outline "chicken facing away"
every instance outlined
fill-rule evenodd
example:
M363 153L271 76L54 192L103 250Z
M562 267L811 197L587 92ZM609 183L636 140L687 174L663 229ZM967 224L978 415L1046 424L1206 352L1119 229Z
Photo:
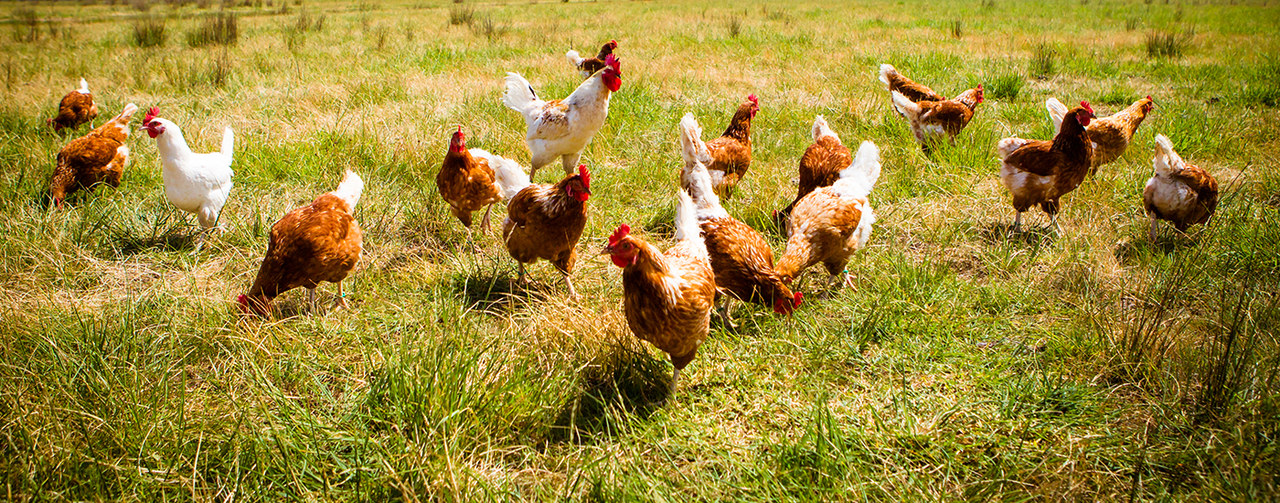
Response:
M785 208L774 215L781 226L802 198L818 188L830 186L840 179L841 172L852 164L853 157L850 151L842 142L837 134L831 129L824 116L818 115L815 119L812 129L813 143L806 149L799 163L799 184L796 198Z
M890 93L897 92L901 94L913 103L924 101L946 101L945 97L935 92L928 87L917 83L903 75L893 66L889 64L881 64L879 74L880 80ZM905 112L895 101L891 106L899 115L906 116Z
M621 88L620 62L612 55L607 55L605 69L594 74L577 87L567 98L560 100L544 101L538 98L529 82L517 73L508 73L505 79L506 90L502 100L505 105L523 115L527 125L526 143L531 153L531 179L537 170L560 158L566 175L572 175L576 170L582 152L606 120L610 96Z
M579 165L578 173L566 176L557 184L531 184L518 165L513 162L498 166L498 176L522 181L513 185L508 196L507 217L503 224L503 239L508 252L519 263L518 282L525 282L525 265L541 259L550 261L562 274L572 298L578 298L570 277L577 258L576 247L588 218L586 203L590 196L590 173L585 165ZM514 171L510 174L502 173L508 170Z
M736 186L745 175L752 162L752 151L750 135L752 121L760 109L757 97L752 93L739 105L726 130L722 135L705 143L700 149L706 152L709 157L702 160L711 179L713 189L717 195L723 198L729 197ZM682 120L682 127L689 123L694 127L699 127L692 113L687 113Z
M232 180L234 173L231 167L233 161L234 133L230 127L224 128L220 151L208 153L195 153L189 147L179 126L170 120L159 117L159 110L153 106L143 119L142 127L156 142L162 165L162 175L167 199L176 207L186 212L195 214L200 224L206 231L218 226L221 211L228 199L233 185Z
M130 102L118 116L94 129L83 137L75 139L62 148L57 157L57 163L50 182L50 196L58 208L62 208L65 197L82 188L92 190L98 183L105 183L114 187L119 186L123 172L129 161L130 151L126 144L130 131L129 124L133 115L139 108Z
M1123 154L1137 129L1154 107L1155 101L1148 96L1135 102L1125 109L1110 116L1091 121L1087 129L1093 148L1093 157L1089 175L1093 177L1098 167L1113 162ZM1054 132L1058 132L1068 109L1064 104L1055 98L1049 98L1045 104L1050 116L1054 123Z
M575 50L568 50L565 55L569 61L579 72L583 78L587 78L606 67L605 59L619 46L616 40L610 40L608 43L604 44L597 55L591 58L584 58Z
M694 359L699 345L708 336L711 310L716 296L716 286L708 255L697 221L694 204L688 194L680 190L675 225L675 244L664 253L648 242L630 234L631 228L624 223L610 236L604 253L609 254L613 263L622 269L624 308L628 326L639 339L649 342L669 355L674 367L670 390L674 392L681 371Z
M1092 156L1092 147L1086 127L1094 116L1092 109L1087 102L1081 101L1080 106L1067 113L1061 129L1052 141L1030 140L1013 137L1000 140L996 151L1002 160L1000 179L1013 197L1013 205L1016 212L1014 230L1020 226L1022 213L1031 207L1038 204L1044 212L1051 216L1051 224L1056 226L1059 209L1059 198L1078 187L1089 170Z
M74 128L91 121L98 115L98 108L89 89L85 79L81 77L79 89L71 91L62 98L57 116L46 120L57 132L65 128Z
M1154 174L1146 183L1143 193L1144 207L1151 220L1149 238L1155 242L1158 220L1170 221L1180 232L1185 232L1190 225L1207 223L1215 211L1218 203L1219 190L1216 180L1203 169L1185 162L1174 149L1171 139L1160 133L1155 139L1156 147L1153 163Z
M308 289L308 306L315 309L315 292L319 283L325 281L337 283L338 297L337 306L347 307L342 282L359 262L362 252L362 232L353 215L363 190L364 183L360 176L348 169L342 181L335 190L320 195L308 205L292 210L273 225L269 235L268 249L252 286L247 294L239 296L237 300L242 312L266 316L271 310L271 303L278 295L300 286Z

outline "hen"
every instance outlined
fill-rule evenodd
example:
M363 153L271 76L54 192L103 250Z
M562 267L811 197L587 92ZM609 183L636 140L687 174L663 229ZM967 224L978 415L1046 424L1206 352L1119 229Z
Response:
M576 245L580 238L588 217L586 203L590 196L590 174L585 165L580 165L578 174L568 175L557 184L531 184L519 166L513 163L497 166L498 176L522 181L503 193L515 192L509 199L507 209L508 215L503 225L503 238L508 252L519 264L518 281L525 282L525 264L542 259L550 261L563 275L571 297L577 299L577 293L569 276L576 262Z
M228 198L232 188L234 135L230 126L224 129L220 151L202 154L193 152L186 142L180 127L171 121L158 117L159 110L153 106L144 117L142 127L150 137L156 140L162 164L162 175L167 199L181 210L195 214L202 228L209 230L218 225L220 213Z
M712 188L711 179L702 160L707 158L706 146L699 140L701 129L687 116L681 123L684 164L681 175L683 184L696 206L696 217L702 230L717 288L740 300L772 307L775 313L789 315L800 305L802 296L799 292L793 293L774 270L772 250L762 236L748 225L732 217L724 210ZM730 300L726 297L723 314L727 321Z
M70 142L59 151L57 158L57 163L50 182L50 195L57 207L62 208L65 197L81 188L92 190L97 183L105 183L118 188L124 170L129 160L130 150L125 143L130 133L129 122L138 108L135 104L129 103L118 116L94 129L86 135Z
M606 67L605 59L619 46L616 40L610 40L608 43L604 44L597 55L591 58L584 58L575 50L569 50L565 55L571 64L579 71L583 78L589 77L598 71Z
M781 224L791 213L795 205L808 194L819 188L832 185L840 178L841 172L854 161L850 151L841 141L837 134L832 130L823 116L819 115L815 119L812 130L813 142L806 150L799 163L799 181L797 195L793 202L774 216Z
M1014 208L1017 213L1014 224L1014 230L1020 226L1022 212L1039 203L1042 210L1051 216L1051 224L1056 227L1059 208L1059 198L1079 186L1089 169L1092 156L1092 147L1086 128L1094 115L1088 103L1082 101L1079 106L1067 113L1060 130L1052 141L1030 140L1013 137L1000 140L996 149L1003 162L1000 173L1002 182L1012 195Z
M751 164L751 148L750 133L752 120L759 110L758 99L753 93L740 105L732 118L728 127L721 136L707 142L701 150L705 150L710 157L702 160L710 176L715 193L721 197L729 197L732 191L745 175ZM682 127L699 127L692 113L687 113L682 120Z
M941 102L947 99L926 86L917 83L899 73L894 66L883 63L880 67L880 80L890 92L899 92L912 102L929 101ZM900 115L906 116L905 112L894 102L891 107Z
M893 103L904 112L923 151L928 155L934 142L945 135L953 145L955 137L965 128L972 118L978 105L983 102L984 88L980 85L949 100L914 102L898 91L892 91Z
M607 117L610 94L619 91L621 84L620 64L613 55L607 55L605 69L594 74L580 85L566 99L547 101L539 99L528 81L518 74L509 72L505 79L506 91L503 97L504 105L524 115L528 128L526 142L531 154L531 178L542 167L560 157L566 175L573 174L583 149L588 145Z
M57 116L46 121L58 132L65 128L74 128L91 121L98 115L98 108L84 78L80 78L80 88L70 92L62 98Z
M483 229L488 230L492 206L496 203L512 197L521 188L528 184L528 178L516 162L480 149L467 149L462 127L458 125L458 129L451 137L449 148L436 179L438 190L450 207L451 212L461 221L470 237L473 212L486 208L481 224ZM508 167L504 170L495 168L503 165Z
M362 257L362 232L353 215L363 190L364 183L360 176L347 169L343 180L336 189L319 196L310 204L291 211L273 225L269 235L268 248L255 280L247 295L240 295L237 300L242 312L266 316L270 311L272 300L284 292L299 287L308 288L308 305L314 310L316 288L321 281L337 283L338 297L337 306L347 307L342 282Z
M606 250L615 265L623 269L622 276L625 313L629 327L638 338L649 342L669 355L674 367L670 390L674 392L680 372L692 361L700 344L708 335L711 309L716 295L716 286L708 257L708 250L700 236L693 203L687 194L680 190L675 226L676 243L663 254L657 248L638 237L630 235L630 227L624 223L610 236Z
M1186 163L1176 152L1170 139L1160 133L1156 138L1156 152L1153 160L1154 174L1147 182L1143 191L1144 207L1151 220L1149 238L1155 242L1158 220L1170 221L1182 233L1191 225L1207 223L1215 211L1218 201L1218 185L1215 179L1203 169Z
M879 150L872 142L866 141L861 144L856 157L848 167L840 171L838 180L831 185L812 191L799 200L788 222L788 242L784 253L777 264L776 272L788 283L809 267L820 262L824 264L833 281L838 280L843 270L843 285L852 285L852 276L844 269L849 257L864 246L869 238L876 218L868 197L880 174Z
M1125 151L1133 135L1147 115L1154 107L1154 100L1148 96L1137 101L1124 110L1110 116L1091 121L1087 129L1093 148L1093 158L1089 175L1093 177L1098 167L1112 162L1120 157ZM1045 104L1053 122L1055 133L1060 129L1064 117L1068 110L1066 106L1055 98L1049 98Z

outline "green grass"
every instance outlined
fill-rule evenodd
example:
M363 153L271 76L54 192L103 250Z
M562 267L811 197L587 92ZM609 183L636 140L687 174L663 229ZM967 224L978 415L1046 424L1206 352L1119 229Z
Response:
M732 5L637 2L233 2L234 43L181 43L219 12L220 2L8 3L0 95L0 293L10 306L0 321L0 460L6 499L25 500L544 500L1266 500L1277 498L1280 333L1280 115L1276 108L1280 7L1250 1L1239 5L1126 2L945 2L905 7L895 2ZM884 172L871 198L879 217L870 245L850 262L858 287L819 299L820 273L798 279L807 302L789 319L738 306L735 329L717 323L673 396L661 403L672 370L664 355L631 335L622 312L619 271L595 253L620 222L665 246L674 213L678 118L692 111L712 135L751 92L762 104L753 129L754 163L726 209L764 232L778 254L784 246L768 215L791 201L797 160L809 143L813 116L823 114L849 146L868 139L882 147ZM499 103L505 71L521 72L544 97L564 97L581 81L562 56L570 47L586 54L617 38L624 77L607 122L583 156L593 170L591 213L574 278L583 299L568 301L557 272L543 262L529 268L535 285L521 289L495 229L481 235L476 255L432 182L454 126L463 124L470 144L528 163L524 120ZM50 211L46 188L58 149L75 135L56 136L43 123L82 75L88 79L105 121L127 103L161 107L199 152L213 150L227 124L236 129L235 189L222 217L226 231L193 255L194 219L166 203L154 141L135 132L123 185L71 198L67 211ZM365 231L365 257L345 285L354 309L303 316L304 290L282 295L279 320L242 320L231 301L252 282L273 221L333 186L349 166L368 182L356 216ZM1063 199L1062 233L1034 229L1048 220L1031 212L1027 233L1008 235L1012 212L992 147L1003 136L1050 137L1044 99L1090 100L1103 117L1150 93L1158 103L1122 157ZM1182 237L1166 226L1151 244L1141 203L1156 132L1171 136L1183 157L1215 174L1223 189L1217 216ZM983 82L989 97L957 141L924 156L873 74L882 62L948 96ZM1149 57L1148 33L1193 33L1195 45ZM134 31L161 22L160 37Z

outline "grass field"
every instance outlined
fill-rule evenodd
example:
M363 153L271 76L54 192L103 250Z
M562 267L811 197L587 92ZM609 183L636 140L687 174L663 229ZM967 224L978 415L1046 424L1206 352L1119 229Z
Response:
M15 500L591 500L1262 500L1280 497L1280 111L1280 6L1273 2L1116 1L764 2L345 2L236 5L233 44L202 32L219 4L0 2L0 215L0 297L9 306L0 319L0 496ZM881 146L885 171L871 197L879 217L870 245L851 262L859 286L819 300L818 274L801 280L807 301L790 319L739 306L736 329L717 323L673 396L660 406L671 371L665 355L633 338L622 313L620 272L596 252L620 222L661 243L669 243L679 157L676 121L690 110L713 135L748 93L760 96L753 167L726 209L766 234L779 255L784 243L768 216L793 198L795 170L815 114L824 114L849 146L868 139ZM584 160L593 168L591 215L574 278L583 298L570 302L558 274L545 262L532 267L533 288L514 287L515 266L492 229L474 254L433 184L453 127L464 125L470 144L528 163L523 118L499 104L506 70L525 75L544 97L564 97L581 81L562 56L571 47L587 54L612 37L619 41L624 83ZM154 140L135 132L123 185L72 198L66 211L51 210L46 191L58 148L90 127L59 137L43 122L84 75L107 119L131 101L180 123L196 151L214 150L226 124L236 129L235 188L222 216L225 232L193 254L194 219L166 202ZM368 184L356 215L365 232L365 257L345 286L354 309L299 316L307 292L287 292L275 320L242 319L231 301L250 287L274 220L336 185L344 168L356 169ZM1029 232L1009 234L1013 210L998 178L994 143L1004 136L1050 137L1044 99L1089 100L1102 117L1149 93L1158 103L1124 156L1062 200L1061 232L1037 229L1048 219L1029 212ZM1179 236L1168 226L1149 244L1141 201L1156 132L1170 136L1183 156L1218 177L1223 200L1211 224ZM983 82L988 98L954 146L923 156L874 73L883 62L949 96Z

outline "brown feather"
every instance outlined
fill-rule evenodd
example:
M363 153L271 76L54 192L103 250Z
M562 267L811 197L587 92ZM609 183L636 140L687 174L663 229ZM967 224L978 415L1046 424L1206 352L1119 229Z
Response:
M348 203L331 192L319 196L311 204L292 210L273 225L270 232L267 252L248 296L265 306L281 293L299 287L313 289L322 281L337 283L345 279L359 261L362 253L362 232L351 213Z

